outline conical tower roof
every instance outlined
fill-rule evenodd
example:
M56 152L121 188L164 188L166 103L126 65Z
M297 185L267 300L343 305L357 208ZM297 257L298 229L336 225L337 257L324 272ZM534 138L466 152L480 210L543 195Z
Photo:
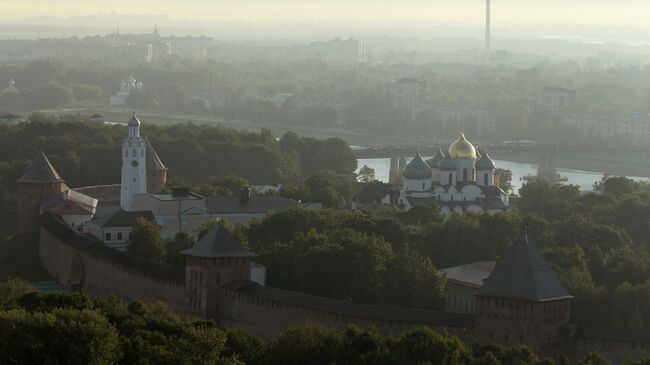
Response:
M250 252L234 237L224 228L218 225L216 227L206 234L194 245L189 249L180 253L188 256L209 258L220 257L253 257L256 255Z
M572 298L568 292L537 248L528 240L525 232L521 238L512 245L496 263L495 268L485 281L478 294L483 296L533 301L545 301Z
M61 183L65 182L54 168L42 150L39 151L28 169L18 181L21 183Z
M479 158L476 163L476 169L479 170L493 170L497 167L496 166L494 162L490 157L487 152L487 148L483 148L483 152Z
M432 159L427 161L429 165L433 168L438 168L438 164L446 157L442 150L440 146L438 146L438 149L436 154Z
M403 172L402 171L402 176L407 179L413 179L417 180L424 179L430 179L432 176L432 172L431 168L422 158L418 149L415 156L406 166Z
M147 137L144 137L147 145L146 159L147 159L146 163L146 167L147 171L154 171L167 170L167 169L157 154L152 145Z

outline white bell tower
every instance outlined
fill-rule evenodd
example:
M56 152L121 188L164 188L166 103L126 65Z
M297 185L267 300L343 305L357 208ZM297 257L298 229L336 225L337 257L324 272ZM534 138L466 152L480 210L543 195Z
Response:
M121 185L121 208L126 211L134 211L133 202L134 195L146 193L146 141L140 135L140 121L134 113L128 124L128 134L125 138L122 145L122 162Z

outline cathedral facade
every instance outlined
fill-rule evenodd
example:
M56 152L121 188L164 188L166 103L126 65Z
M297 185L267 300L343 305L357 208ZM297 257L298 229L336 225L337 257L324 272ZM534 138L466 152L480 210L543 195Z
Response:
M485 149L480 153L474 145L468 141L461 130L460 136L450 146L446 153L440 148L437 153L432 159L425 161L418 151L414 157L399 173L402 178L402 187L394 191L389 197L390 204L403 207L407 210L418 204L430 204L435 203L440 206L442 214L471 212L492 214L502 211L507 210L509 205L508 194L498 187L497 180L495 174L496 166Z

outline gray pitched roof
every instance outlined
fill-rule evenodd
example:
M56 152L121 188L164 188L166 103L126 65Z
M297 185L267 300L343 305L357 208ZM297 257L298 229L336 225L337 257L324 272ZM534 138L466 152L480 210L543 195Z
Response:
M105 222L101 227L103 228L112 227L131 227L134 225L137 218L142 217L155 222L155 217L151 211L134 211L132 212L128 211L120 210L111 215Z
M430 179L432 176L432 172L431 168L422 158L418 149L414 158L407 164L402 173L402 176L407 179L414 179L419 180Z
M239 197L210 197L205 199L206 208L207 212L213 214L220 214L253 213L264 214L272 211L277 212L285 211L298 206L298 202L288 198L276 196L253 195L247 200L243 200Z
M59 175L41 149L39 151L28 169L18 181L22 183L61 183L65 181Z
M572 298L559 279L536 247L529 242L525 233L521 238L512 245L497 262L494 269L480 290L479 295L484 296L525 300L532 301L543 301Z
M481 261L440 270L445 273L448 281L455 281L478 288L482 286L484 281L490 274L494 268L496 262L492 261Z
M97 209L98 201L97 199L91 197L73 190L66 190L47 199L41 204L41 208L43 211L46 210L53 205L62 201L68 200L75 203L81 208L92 214L95 214Z
M240 241L234 237L224 228L218 225L216 227L206 234L195 244L189 249L182 251L181 254L197 257L254 257L255 255L244 248Z
M146 167L147 171L152 171L167 170L167 169L160 159L153 147L151 143L147 137L144 137L147 145L147 149L146 156L147 160L146 163Z

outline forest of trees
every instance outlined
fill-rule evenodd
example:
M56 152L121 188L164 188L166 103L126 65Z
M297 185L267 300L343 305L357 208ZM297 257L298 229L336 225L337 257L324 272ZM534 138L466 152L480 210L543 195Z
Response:
M148 124L144 121L143 134L149 138L161 159L169 170L168 179L188 182L199 185L216 178L232 175L240 177L252 184L284 184L288 186L302 186L305 180L316 173L353 184L356 158L347 144L338 138L320 140L300 137L290 131L278 140L267 129L260 132L242 132L217 126L197 125L189 123L164 127ZM35 114L30 117L30 122L12 126L0 125L0 174L2 187L9 191L16 191L16 181L26 169L39 148L43 149L57 170L71 187L119 183L121 160L121 143L126 133L126 126L93 123L78 115L68 115L58 118Z
M650 185L618 177L610 177L599 186L600 192L580 195L576 186L555 185L543 182L531 182L522 190L518 209L494 215L452 215L446 218L441 217L436 206L417 206L407 212L392 210L380 212L323 210L318 212L297 210L273 215L246 228L242 227L239 234L259 256L258 261L268 266L268 285L358 302L421 308L440 308L444 279L436 276L436 269L479 261L497 259L521 233L521 227L526 223L529 228L529 237L542 251L557 272L561 280L574 296L572 319L578 323L602 326L643 328L645 323L650 323L650 224Z
M407 212L400 210L360 211L322 209L318 211L297 209L271 215L246 227L236 226L228 227L249 249L258 254L256 261L267 266L267 285L301 292L360 303L427 309L444 309L445 278L438 269L480 261L496 260L521 235L524 224L528 225L528 238L541 250L571 294L575 296L572 305L572 321L580 324L607 327L642 329L650 320L650 224L650 185L619 177L609 177L597 186L599 193L580 194L575 186L555 185L541 181L528 183L522 190L517 209L493 215L458 214L442 217L436 205L418 205ZM146 241L156 245L145 252L158 252L155 260L182 266L182 260L176 253L192 244L191 238L184 234L162 243L153 232ZM151 223L143 230L155 232L155 224Z
M403 364L480 365L484 364L507 365L542 365L569 364L567 357L557 361L540 357L526 347L507 348L488 344L476 344L468 348L456 337L440 334L423 327L412 329L398 336L384 337L374 331L350 327L342 331L335 331L308 325L292 328L267 341L237 329L219 328L213 321L174 315L165 306L135 302L127 303L113 296L99 299L76 293L37 293L26 283L15 278L0 283L0 363L43 364L222 364L226 365L261 364L341 364L396 365ZM601 355L590 352L578 365L611 365ZM630 361L625 365L649 365L650 357L636 361Z

